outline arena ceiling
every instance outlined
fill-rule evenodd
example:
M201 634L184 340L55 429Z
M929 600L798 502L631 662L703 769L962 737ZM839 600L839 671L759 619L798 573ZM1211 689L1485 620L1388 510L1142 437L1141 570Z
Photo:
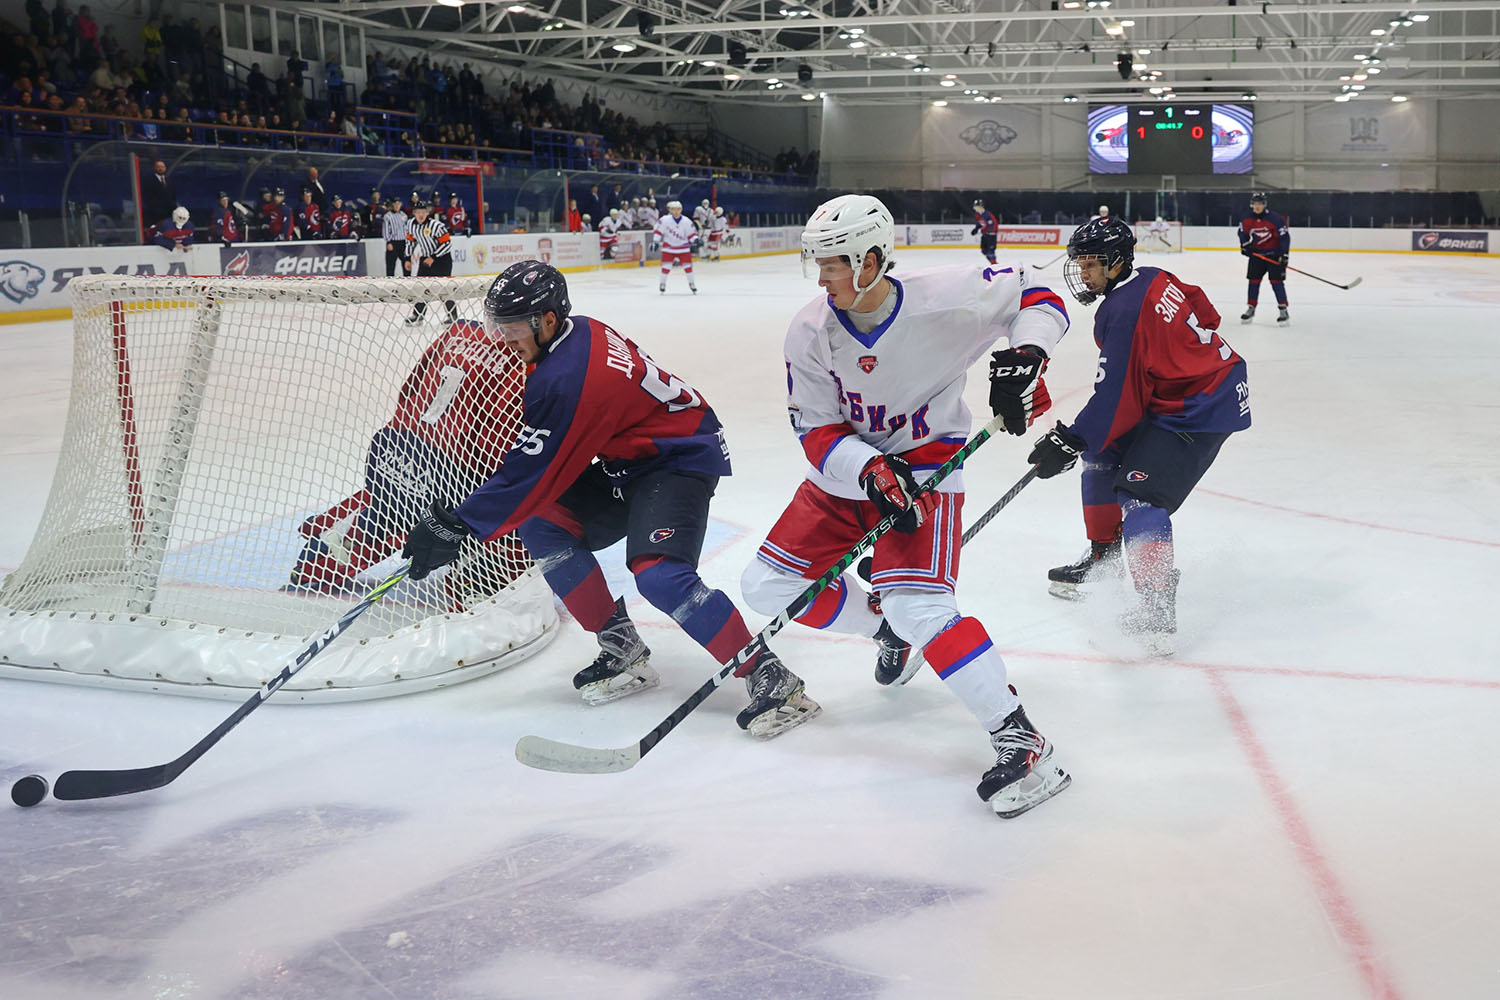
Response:
M612 0L322 0L317 11L362 24L370 40L424 45L435 57L488 59L542 76L557 75L695 99L780 104L828 96L845 102L906 104L931 100L1045 103L1150 97L1318 101L1431 96L1473 98L1500 94L1500 0L1312 0L1185 2L1165 0ZM309 4L272 0L269 5L308 12Z

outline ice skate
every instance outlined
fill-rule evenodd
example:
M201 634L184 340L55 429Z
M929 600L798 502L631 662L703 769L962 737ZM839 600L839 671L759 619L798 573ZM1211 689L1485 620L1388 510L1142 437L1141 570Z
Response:
M1279 306L1277 321L1278 326L1288 326L1290 322L1288 308L1284 306Z
M1175 608L1175 597L1181 572L1173 569L1165 587L1139 590L1138 601L1120 616L1119 622L1122 633L1137 639L1154 656L1165 657L1175 654L1175 635L1177 630Z
M1019 706L1004 720L1001 729L991 734L992 745L997 753L996 763L983 776L976 790L980 798L989 803L997 814L1006 819L1018 816L1058 793L1069 785L1072 777L1053 762L1053 745L1030 723L1023 708Z
M418 325L424 322L425 316L424 314L414 313L405 318L404 325L409 326L413 326Z
M696 295L698 291L696 284L690 284L690 289L692 294Z
M1252 322L1256 311L1256 306L1250 305L1240 318L1241 322L1245 324Z
M805 695L803 681L784 666L773 652L764 649L755 668L745 679L751 702L737 715L736 723L757 738L770 739L787 730L810 720L821 712L821 706Z
M659 292L664 294L666 290L666 286L665 282L659 283Z
M918 663L912 661L910 644L898 636L891 627L888 621L883 621L874 637L879 648L875 670L875 678L878 684L888 686L898 682L905 683L910 677L907 668L911 663L911 672L915 672Z
M1122 577L1121 542L1117 538L1109 542L1091 541L1089 550L1075 563L1050 569L1048 573L1049 594L1067 600L1083 600L1087 595L1081 588L1084 584L1097 581L1100 574L1108 574L1116 578Z
M623 599L617 599L614 613L597 636L601 652L592 664L575 675L573 682L586 704L593 705L603 704L658 685L660 681L659 674L648 665L650 652L625 612Z

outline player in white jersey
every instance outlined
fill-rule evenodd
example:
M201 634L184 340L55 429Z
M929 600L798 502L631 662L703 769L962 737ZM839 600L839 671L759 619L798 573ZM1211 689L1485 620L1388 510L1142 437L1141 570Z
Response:
M657 208L655 198L643 198L641 206L637 214L640 222L640 229L653 230L661 215Z
M865 600L850 573L825 590L797 620L812 627L875 637L880 648L876 680L888 684L903 678L911 645L919 645L937 674L989 731L998 759L978 785L978 794L1002 816L1016 816L1064 788L1071 778L1052 761L1052 745L1030 724L983 624L959 612L954 590L959 565L963 487L957 471L930 493L919 493L916 483L962 448L972 420L962 398L968 369L1003 335L1010 346L993 354L991 403L1011 434L1021 435L1051 405L1041 375L1048 355L1069 327L1064 301L1049 289L1029 284L1022 266L953 265L891 278L895 223L878 198L848 194L818 207L801 236L804 274L813 269L824 292L794 317L784 344L791 420L809 464L806 478L741 577L746 603L763 614L777 614L885 516L897 516L896 528L879 538L873 549L871 581L880 603Z
M683 266L691 291L696 294L697 288L693 272L693 251L700 242L693 222L683 215L681 202L674 200L668 203L669 214L659 219L654 229L651 249L653 253L660 249L661 269L659 285L659 291L665 293L667 280L673 267L679 264Z
M620 214L618 209L611 208L605 217L600 220L597 229L600 238L601 254L601 259L607 261L612 260L615 247L618 241L618 232L621 227L619 220Z
M710 223L708 239L708 260L719 261L722 244L729 234L729 227L722 206L715 206L714 215Z
M708 199L704 199L693 211L692 219L701 237L707 237L713 215L712 205Z
M1090 222L1096 221L1102 218L1106 219L1110 217L1111 213L1110 209L1108 205L1100 205L1096 214L1090 217Z
M1147 235L1147 246L1143 249L1157 249L1163 247L1170 249L1176 249L1170 240L1171 226L1158 214L1148 228Z

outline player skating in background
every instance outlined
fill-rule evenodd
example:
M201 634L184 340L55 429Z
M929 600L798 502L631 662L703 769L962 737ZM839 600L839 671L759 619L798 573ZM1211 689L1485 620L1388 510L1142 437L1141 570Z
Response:
M660 218L653 231L651 251L654 255L660 249L661 270L658 290L665 294L667 281L672 269L679 264L683 267L691 291L696 294L697 288L693 272L693 251L700 242L696 228L691 220L684 216L681 203L675 200L668 202L669 214Z
M992 265L996 262L996 250L998 227L998 222L995 216L985 208L983 201L977 199L973 203L974 225L970 233L980 235L980 251Z
M1100 205L1095 215L1090 218L1089 222L1097 221L1101 219L1107 219L1111 217L1111 212L1108 205Z
M1251 213L1239 224L1238 233L1242 254L1247 257L1248 307L1240 318L1243 323L1252 323L1256 310L1262 277L1269 275L1271 287L1278 304L1278 325L1289 325L1288 302L1285 289L1286 270L1290 247L1290 236L1286 220L1277 213L1267 210L1267 199L1265 193L1257 192L1251 195Z
M790 418L810 467L804 481L741 577L746 603L763 614L777 614L886 515L900 518L874 545L871 582L879 593L881 612L875 611L849 573L822 592L797 620L811 627L874 637L878 645L876 681L889 685L904 673L911 645L919 645L937 674L989 732L998 759L978 784L978 794L1003 816L1017 815L1064 788L1070 778L1052 762L1052 746L1029 722L984 625L959 611L954 592L959 563L963 490L960 473L951 474L934 493L915 496L919 481L961 449L970 430L970 414L962 398L968 368L1003 335L1009 348L993 353L991 400L1009 432L1019 435L1051 404L1040 373L1068 324L1063 301L1047 288L1029 286L1020 265L1002 268L957 265L890 278L895 232L891 215L876 197L847 194L817 208L802 235L803 272L815 274L823 294L795 315L784 343Z
M1162 269L1134 266L1134 237L1130 227L1115 219L1100 219L1078 228L1070 238L1064 276L1077 300L1085 304L1104 298L1096 313L1094 338L1101 354L1093 394L1070 427L1060 423L1037 443L1028 460L1038 466L1041 479L1057 475L1083 456L1082 502L1090 549L1078 563L1049 571L1050 590L1059 597L1079 597L1079 588L1099 572L1121 573L1121 543L1138 599L1122 618L1121 626L1159 655L1170 654L1176 627L1176 593L1181 572L1174 568L1172 517L1210 466L1229 434L1250 426L1246 364L1218 335L1220 316L1201 289Z
M722 206L716 206L710 225L708 241L708 260L719 261L722 247L730 234L729 224Z
M617 243L620 226L619 218L620 214L618 209L611 208L606 216L600 220L597 229L600 239L601 259L607 261L612 260Z
M359 573L393 554L404 544L407 528L437 503L451 504L468 495L499 469L519 421L523 366L511 351L490 339L479 322L457 321L427 347L400 388L394 417L370 440L362 490L326 511L307 519L299 530L307 540L291 573L289 589L346 593ZM497 575L497 567L518 564L525 554L512 536L488 542L489 558L472 551L444 580L451 610L461 611L476 599L497 592L510 578Z
M487 330L532 368L523 397L523 427L499 472L452 510L438 503L411 529L405 551L415 580L454 559L465 539L490 540L515 529L574 618L598 639L602 653L573 679L585 701L596 705L657 684L660 678L649 665L649 651L619 601L612 596L593 552L626 539L626 561L641 595L676 622L723 665L753 639L729 597L704 585L696 570L718 479L731 474L728 447L716 415L696 389L659 367L630 341L599 320L572 315L565 279L555 268L534 260L508 267L494 282L485 299ZM743 666L751 699L736 721L755 736L770 737L815 716L820 708L804 695L802 682L764 645Z

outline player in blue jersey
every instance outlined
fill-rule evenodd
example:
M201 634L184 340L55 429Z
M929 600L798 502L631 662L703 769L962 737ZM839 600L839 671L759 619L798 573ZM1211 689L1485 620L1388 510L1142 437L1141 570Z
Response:
M1078 228L1070 238L1064 274L1071 291L1082 304L1104 299L1096 314L1094 337L1101 354L1093 394L1070 427L1060 423L1037 443L1028 459L1046 479L1070 468L1083 455L1082 484L1084 519L1091 547L1079 563L1049 572L1053 594L1075 598L1091 573L1121 569L1121 546L1139 599L1121 621L1126 632L1140 637L1153 652L1169 654L1176 629L1176 591L1181 572L1174 568L1171 518L1210 466L1228 435L1251 425L1246 364L1217 333L1221 318L1202 290L1159 268L1134 268L1134 236L1128 224L1103 217Z
M730 598L702 582L696 568L707 527L709 504L719 479L730 474L729 451L717 416L698 391L658 366L633 343L599 320L572 314L565 278L552 266L533 260L514 264L497 277L485 299L487 330L533 368L526 381L521 429L498 472L451 511L438 503L410 531L404 551L414 580L454 560L467 540L489 541L516 530L554 590L581 626L597 636L601 651L594 663L574 676L574 684L588 704L603 703L660 683L646 648L621 600L613 597L593 553L625 538L627 563L641 595L673 619L723 665L753 638ZM814 717L821 708L804 694L802 681L763 645L738 673L746 678L751 701L736 717L741 728L766 739Z
M982 200L977 199L972 203L975 221L970 235L980 234L980 251L992 265L997 262L996 253L998 221L994 215L986 209Z
M1286 270L1290 247L1290 236L1286 220L1277 213L1268 210L1266 194L1257 192L1251 195L1251 214L1240 222L1238 232L1242 255L1247 256L1248 308L1240 317L1243 324L1252 322L1255 314L1262 277L1269 275L1270 284L1278 304L1278 325L1289 325L1288 301L1285 289Z

